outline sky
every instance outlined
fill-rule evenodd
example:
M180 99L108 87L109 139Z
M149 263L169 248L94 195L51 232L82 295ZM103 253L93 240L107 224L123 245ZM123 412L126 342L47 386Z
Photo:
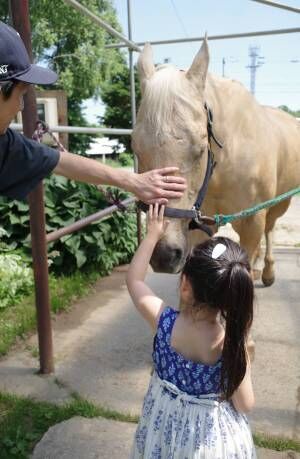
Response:
M300 27L300 14L295 13L247 0L131 0L132 20L132 40L138 42L183 38L202 37L207 31L208 36L215 35ZM257 46L260 59L264 63L256 70L256 97L260 103L273 106L286 105L293 110L300 110L300 33L209 41L210 57L209 71L222 76L223 72L222 60L225 59L224 73L226 78L231 78L241 81L249 90L250 86L250 70L249 46ZM156 63L161 63L166 59L178 67L184 69L188 68L201 45L201 41L195 42L153 46L154 59ZM127 37L127 0L113 0L123 32ZM103 109L100 101L88 101L86 112L88 121L96 123L96 118ZM277 0L277 2L300 8L300 0ZM134 53L134 61L138 58L138 53Z

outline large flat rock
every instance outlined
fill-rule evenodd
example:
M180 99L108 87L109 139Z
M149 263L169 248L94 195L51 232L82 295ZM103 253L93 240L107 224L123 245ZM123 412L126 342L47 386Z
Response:
M50 428L35 448L32 459L115 459L128 458L129 456L134 434L136 428L135 424L117 422L107 420L102 418L90 419L79 417L75 417Z
M35 448L32 459L125 459L129 457L134 434L136 426L133 424L110 421L100 418L88 419L80 417L73 418L51 427ZM269 450L262 448L257 448L258 459L299 459L300 455L293 452L278 452Z

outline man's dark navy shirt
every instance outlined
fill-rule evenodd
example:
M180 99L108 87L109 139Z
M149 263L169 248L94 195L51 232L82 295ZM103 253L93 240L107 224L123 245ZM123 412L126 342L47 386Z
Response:
M13 199L25 199L29 192L33 190L42 179L53 171L59 160L59 151L48 147L44 145L29 139L11 129L7 129L6 133L0 136L0 194Z

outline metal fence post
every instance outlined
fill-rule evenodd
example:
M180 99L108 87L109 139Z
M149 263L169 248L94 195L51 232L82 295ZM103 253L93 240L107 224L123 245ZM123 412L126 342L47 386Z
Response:
M50 373L54 371L51 321L49 295L47 252L45 224L44 200L43 191L43 183L41 182L34 191L30 193L29 197L30 213L30 222L32 246L33 266L34 270L37 320L40 360L40 372L44 374ZM15 28L20 34L26 47L30 57L32 60L31 37L31 33L29 17L29 7L28 0L10 0L11 12L13 24ZM30 87L24 99L24 109L22 114L24 134L28 137L31 137L35 129L37 115L35 94L33 87Z
M136 122L136 103L135 82L135 78L133 60L133 49L129 47L129 58L130 80L130 85L131 107L131 113L132 129ZM132 34L131 11L131 0L127 0L128 27L128 37L131 42L132 40ZM137 234L138 244L140 244L142 237L141 211L137 208ZM134 155L134 168L135 172L138 172L138 161L136 155Z

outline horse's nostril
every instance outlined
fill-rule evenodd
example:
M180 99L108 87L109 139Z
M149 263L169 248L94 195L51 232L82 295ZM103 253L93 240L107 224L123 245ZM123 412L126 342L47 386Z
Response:
M166 261L168 258L168 263L169 263L173 266L177 265L180 261L182 257L183 252L182 249L178 248L174 248L168 253L168 257L166 257Z
M174 259L177 261L181 259L182 255L182 250L179 248L178 248L174 250Z
M179 246L169 245L164 244L160 243L156 247L152 256L151 261L152 268L157 272L161 272L172 273L177 272L181 265L184 249Z

